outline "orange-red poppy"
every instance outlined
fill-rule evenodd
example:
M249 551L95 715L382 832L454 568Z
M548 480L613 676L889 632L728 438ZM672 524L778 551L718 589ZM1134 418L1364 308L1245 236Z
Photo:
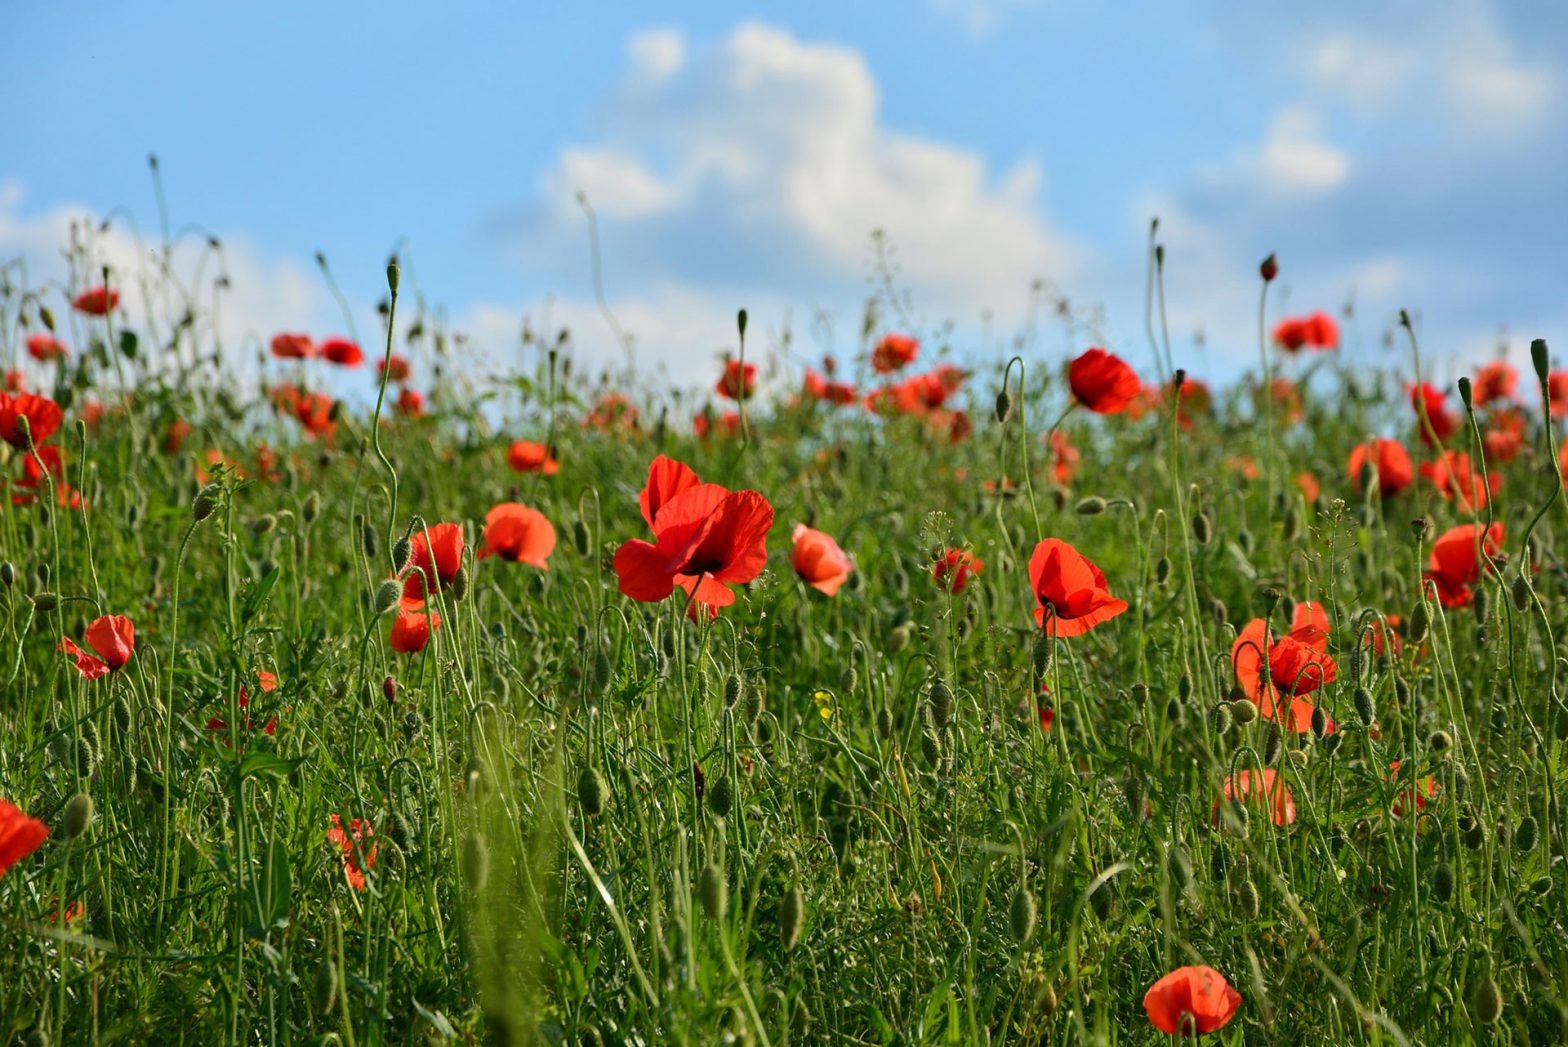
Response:
M1472 469L1469 455L1461 451L1444 450L1437 461L1423 463L1420 467L1421 475L1431 481L1440 495L1446 500L1453 500L1460 511L1467 514L1485 507L1489 495L1495 495L1501 486L1502 477L1494 472L1484 477L1480 472Z
M389 644L395 652L406 654L419 653L427 644L433 630L439 629L442 623L440 615L432 609L427 609L423 600L401 599L389 635Z
M985 565L981 559L966 550L950 548L943 551L933 564L932 571L933 581L940 587L954 594L961 593L967 586L971 578L983 572Z
M1496 401L1505 401L1512 398L1517 384L1518 376L1517 370L1511 365L1501 360L1495 360L1481 366L1475 374L1472 385L1473 404L1483 406Z
M85 633L86 642L100 657L95 657L85 652L68 638L62 637L58 648L75 659L76 667L84 678L91 680L122 669L134 654L134 625L126 616L112 615L99 617L87 626Z
M1380 495L1386 497L1397 494L1410 485L1414 478L1414 467L1407 451L1397 440L1378 438L1357 446L1351 451L1348 462L1349 475L1356 490L1360 494L1364 468L1369 462L1375 470Z
M1515 459L1524 446L1527 421L1524 413L1516 407L1507 406L1493 409L1489 414L1488 425L1483 434L1483 446L1488 462L1505 463Z
M798 576L809 585L828 596L833 596L850 576L854 568L848 556L830 535L798 523L792 534L791 564Z
M396 412L406 417L417 418L424 415L424 395L412 388L405 387L400 390L394 405Z
M1434 586L1438 600L1444 607L1460 607L1468 605L1473 597L1472 587L1481 576L1481 553L1491 556L1498 552L1504 539L1504 523L1498 520L1487 527L1474 524L1460 525L1447 531L1436 539L1430 554L1428 568L1422 577Z
M366 882L366 873L373 868L378 846L372 841L366 848L366 837L374 837L374 831L367 821L357 818L349 820L346 831L338 814L334 813L330 815L331 825L326 835L327 841L341 861L344 874L349 884L356 890L362 890Z
M1037 622L1049 635L1063 637L1078 636L1126 611L1130 605L1109 593L1103 571L1066 542L1051 537L1038 543L1030 559L1029 574L1037 606L1034 613Z
M1428 383L1423 383L1419 386L1411 384L1408 388L1411 403L1417 418L1417 429L1422 442L1430 447L1434 436L1438 443L1445 442L1458 426L1458 419L1448 409L1446 403L1446 393Z
M271 338L270 349L274 357L284 359L306 359L316 355L316 347L308 335L300 333L280 333Z
M882 336L873 349L871 359L873 369L880 374L888 374L900 370L915 360L919 350L919 341L911 336L899 333L889 333Z
M1319 482L1312 473L1303 471L1295 476L1295 483L1302 492L1305 499L1309 504L1317 502L1320 496L1321 490Z
M461 567L464 542L462 527L458 523L445 522L415 529L410 538L410 558L407 566L402 598L409 601L423 602L430 590L442 592L451 584Z
M1285 318L1274 327L1273 336L1275 343L1288 352L1295 352L1305 347L1321 351L1332 350L1339 345L1339 332L1337 323L1332 316L1320 310L1309 315Z
M100 285L86 290L77 295L72 304L77 311L94 316L103 316L119 306L120 292Z
M1080 460L1080 453L1071 443L1066 434L1059 430L1052 430L1049 439L1052 456L1052 476L1056 483L1064 487L1069 485L1076 474Z
M1095 347L1087 350L1071 362L1068 373L1069 384L1076 399L1094 413L1113 414L1125 411L1143 386L1135 371L1121 359L1101 348Z
M725 359L723 372L715 386L715 391L722 397L733 400L738 400L751 397L755 390L757 375L757 364L750 362L743 363L736 359Z
M1182 1036L1203 1035L1224 1027L1232 1018L1242 1001L1241 996L1218 971L1205 965L1180 967L1155 982L1144 997L1144 1007L1151 1023L1164 1034Z
M26 418L32 443L39 446L51 437L64 419L62 410L56 402L37 393L15 393L0 393L0 438L20 450L27 450L28 440L23 434L21 419Z
M1418 780L1414 788L1404 790L1397 794L1389 809L1396 818L1402 816L1413 804L1416 811L1420 811L1427 806L1428 801L1437 798L1438 784L1430 774ZM1401 761L1393 760L1390 764L1390 771L1384 780L1394 780L1398 778Z
M335 336L323 341L318 348L319 355L333 364L348 367L358 366L364 359L364 353L357 343L345 337Z
M37 332L27 336L26 347L29 354L36 361L45 362L65 359L70 355L66 345L52 334L45 332Z
M738 412L730 411L714 416L711 411L703 411L694 416L693 423L694 435L701 440L707 440L716 432L722 436L731 437L739 435L741 431L741 417Z
M859 395L854 387L846 383L830 380L809 367L805 374L805 393L813 399L838 406L855 402Z
M487 513L481 546L476 553L476 560L496 556L506 561L524 563L542 570L548 570L548 559L556 546L556 533L548 519L539 511L515 502L505 502L495 506Z
M1568 371L1555 371L1548 374L1547 390L1551 417L1560 417L1568 415Z
M1305 697L1337 677L1337 664L1327 652L1327 634L1310 627L1289 635L1275 636L1262 618L1255 618L1244 627L1233 644L1231 658L1238 685L1250 700L1255 701L1263 718L1276 720L1300 734L1310 730L1314 707ZM1328 719L1328 732L1335 730L1334 721Z
M389 358L384 358L377 363L378 374L385 373L389 381L398 382L405 382L411 375L411 366L407 358L393 353Z
M48 839L48 828L42 821L28 816L6 798L0 796L0 877L18 862L38 849Z
M1238 800L1265 811L1274 825L1284 827L1296 821L1296 809L1293 799L1283 780L1274 768L1264 768L1257 777L1250 769L1242 769L1227 779L1222 790L1226 800Z
M508 449L508 463L513 470L522 473L540 473L547 476L556 475L559 469L559 464L545 444L524 440L515 440Z

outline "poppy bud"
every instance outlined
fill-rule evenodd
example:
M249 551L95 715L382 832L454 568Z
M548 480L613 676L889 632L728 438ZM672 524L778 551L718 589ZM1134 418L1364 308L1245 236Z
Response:
M802 933L805 913L803 896L798 887L790 886L780 897L776 911L776 916L780 939L785 951L791 951L797 943Z
M1493 1024L1501 1017L1505 1002L1502 991L1495 978L1489 975L1480 982L1475 991L1473 1001L1473 1008L1477 1019L1484 1024Z
M585 814L591 817L596 817L603 812L609 791L607 782L598 769L591 766L585 766L581 772L577 784L577 796Z
M1075 507L1075 512L1082 516L1092 516L1104 513L1108 507L1104 498L1099 496L1089 496L1080 500Z
M1191 860L1185 848L1178 844L1167 849L1167 867L1172 883L1180 890L1187 890L1192 880Z
M387 701L390 702L395 701L398 689L398 685L395 677L389 674L385 676L382 685L383 694Z
M878 710L876 717L876 729L878 734L883 740L887 740L892 736L894 724L891 712L885 707Z
M482 837L477 833L470 833L464 840L462 860L462 872L465 883L469 890L476 893L483 889L488 877L489 867L489 857L487 848Z
M216 508L221 489L220 485L216 483L210 483L201 488L194 497L191 504L191 511L194 521L199 522L203 521L212 515Z
M249 528L253 536L262 537L272 532L277 527L277 517L273 514L267 513L254 518L250 523Z
M387 280L390 292L395 297L399 291L400 279L400 268L395 257L388 262L386 270Z
M1238 900L1243 914L1249 919L1255 919L1259 916L1261 909L1261 900L1257 888L1251 879L1244 879L1238 887Z
M912 623L906 622L893 628L889 635L887 646L888 653L896 653L907 647L911 640L913 629Z
M1514 840L1515 848L1521 853L1528 853L1534 849L1538 841L1539 827L1536 819L1532 816L1527 816L1520 821L1515 831Z
M714 920L722 920L727 906L727 884L723 874L716 864L709 863L704 866L699 875L698 894L703 914L708 918Z
M68 840L73 840L81 836L92 823L94 812L94 804L92 799L87 793L77 793L66 806L62 822L63 831Z
M409 537L405 534L394 543L392 551L393 570L395 574L400 574L406 566L411 554L411 543Z
M453 578L450 591L454 602L460 603L465 599L468 592L470 576L466 564L461 564Z
M588 526L582 519L574 519L572 532L574 545L579 555L585 556L589 553L591 535Z
M743 342L746 333L748 318L747 310L743 308L737 312L737 325L739 337Z
M1270 253L1262 262L1259 269L1262 279L1266 282L1272 282L1278 274L1279 267L1275 253Z
M1143 822L1145 802L1145 786L1143 780L1136 776L1131 776L1124 781L1123 790L1133 821Z
M1170 559L1165 556L1161 556L1156 562L1154 575L1156 584L1163 586L1167 583L1172 567Z
M725 709L732 709L737 705L745 690L744 679L739 673L730 673L725 681L723 699Z
M46 591L33 595L31 599L38 613L48 613L56 609L60 601L57 593Z
M1424 600L1417 603L1408 618L1407 637L1412 644L1420 644L1426 637L1430 622L1430 613Z
M706 801L709 808L716 816L723 818L728 817L733 808L734 798L734 786L731 778L727 776L718 776L712 783L707 790Z
M951 721L953 706L953 696L951 691L944 682L939 679L933 681L930 685L928 693L929 707L934 725L939 729L945 729Z
M610 658L606 652L601 650L595 653L593 665L593 681L596 688L601 691L607 688L613 680L613 666Z
M1452 747L1453 741L1452 737L1447 731L1439 730L1433 732L1428 739L1428 747L1435 752L1443 752Z
M401 592L401 585L394 579L387 579L378 586L374 598L374 610L377 615L385 614L397 605Z
M1487 836L1486 829L1483 823L1477 820L1461 834L1461 840L1465 847L1471 850L1479 850L1484 846Z
M1193 535L1199 543L1204 545L1208 544L1212 537L1212 521L1206 513L1200 512L1193 516L1191 523Z
M1043 679L1050 670L1054 648L1051 636L1043 630L1037 634L1033 644L1032 653L1032 665L1035 678L1038 681Z
M1037 917L1037 903L1033 894L1021 886L1013 895L1009 909L1009 930L1014 940L1020 944L1027 943L1034 934Z
M1444 862L1436 865L1432 871L1431 884L1433 898L1440 904L1446 904L1451 900L1455 886L1455 877L1453 868L1448 863Z
M1011 412L1011 399L1005 388L998 392L995 403L995 416L998 423L1006 424Z
M1215 734L1223 736L1229 731L1233 723L1233 718L1230 705L1224 701L1216 704L1211 713L1210 722L1211 728Z
M1522 573L1511 582L1511 597L1516 610L1522 613L1528 610L1530 602L1531 588L1528 580Z
M313 989L313 1000L318 1014L326 1016L334 1009L337 998L339 983L337 968L330 957L323 960L316 973Z
M940 739L933 731L922 731L920 744L922 755L925 760L933 769L937 769L940 765L942 757L942 751Z
M763 709L766 695L765 687L760 679L752 680L750 685L743 688L742 716L747 724L755 724L759 718Z
M1259 712L1257 705L1250 699L1243 698L1231 703L1230 710L1232 717L1237 725L1244 727L1257 719Z
M301 506L301 519L307 524L313 523L319 516L321 508L321 499L319 490L313 488L307 495Z
M1530 350L1532 362L1539 380L1543 385L1548 382L1549 364L1549 355L1547 345L1544 339L1534 339L1531 343Z
M1310 724L1314 736L1320 740L1324 738L1327 733L1328 717L1323 707L1319 706L1313 709Z
M1353 694L1353 705L1363 726L1370 727L1376 720L1376 710L1373 698L1370 692L1365 687L1358 687Z
M1277 723L1271 721L1265 738L1264 761L1266 765L1274 765L1278 761L1283 749L1284 737Z
M0 583L2 583L8 588L13 587L16 581L17 575L16 569L13 563L6 561L0 563Z
M1218 598L1215 598L1211 601L1210 608L1211 613L1218 625L1225 625L1228 621L1228 608L1224 601Z

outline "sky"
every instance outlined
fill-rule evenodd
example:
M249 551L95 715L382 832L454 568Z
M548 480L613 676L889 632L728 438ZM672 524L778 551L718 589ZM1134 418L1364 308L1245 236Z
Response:
M386 0L370 3L16 5L6 15L6 62L0 66L0 261L24 258L30 279L59 278L71 219L114 217L100 249L117 267L135 265L157 241L158 209L146 156L157 153L173 226L221 238L229 284L221 317L227 347L283 329L335 334L346 323L313 258L323 251L364 332L372 332L389 251L403 258L405 288L440 306L480 359L509 360L525 315L537 330L565 324L586 364L622 359L595 298L583 193L598 217L605 294L642 367L678 384L710 380L742 306L766 346L791 331L793 361L854 352L880 268L871 233L882 229L908 310L878 321L993 358L1041 310L1048 322L1063 299L1079 324L1052 324L1035 351L1059 354L1100 342L1152 370L1142 322L1149 220L1159 217L1176 362L1220 380L1257 358L1257 262L1277 251L1276 313L1355 306L1346 352L1377 359L1381 336L1401 307L1417 317L1425 352L1459 368L1505 351L1523 365L1533 336L1568 346L1568 208L1562 202L1568 131L1568 6L1546 0L1284 4L1215 0L1136 4L1057 0L560 5ZM194 275L201 235L180 256Z

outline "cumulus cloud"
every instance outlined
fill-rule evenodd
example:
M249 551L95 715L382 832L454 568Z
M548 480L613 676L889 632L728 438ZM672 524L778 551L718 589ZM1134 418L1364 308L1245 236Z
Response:
M1024 157L998 172L977 151L888 128L881 119L877 85L862 55L851 47L802 40L785 29L748 22L714 46L691 49L670 29L641 34L629 41L626 76L603 108L599 140L565 148L537 180L537 198L499 222L508 251L538 276L558 282L564 258L583 257L584 217L576 195L583 191L600 219L607 275L614 296L655 308L660 301L724 303L718 321L727 326L736 306L789 294L801 308L830 307L859 312L875 262L870 233L883 230L894 247L897 282L909 290L926 323L975 322L984 310L1021 316L1033 277L1061 278L1079 266L1085 252L1051 224L1042 206L1044 172L1037 158ZM636 331L643 346L675 333L680 326L649 317L648 330Z
M984 37L994 33L1008 17L1019 12L1040 6L1042 0L930 0L931 9L937 14L956 19L972 37Z

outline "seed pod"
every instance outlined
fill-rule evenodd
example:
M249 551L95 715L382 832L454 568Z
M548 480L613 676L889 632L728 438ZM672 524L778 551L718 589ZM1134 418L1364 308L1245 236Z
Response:
M1353 694L1353 705L1363 726L1370 727L1376 722L1376 707L1372 696L1369 690L1363 687L1358 687Z
M577 784L577 795L584 813L591 817L596 817L602 813L609 795L608 785L604 777L596 767L585 766L580 773Z
M1194 515L1191 522L1194 537L1201 545L1207 545L1212 537L1213 524L1211 519L1205 512L1199 512Z
M1230 710L1232 717L1237 725L1244 727L1256 720L1259 714L1258 706L1250 699L1242 698L1231 703Z
M1107 501L1101 496L1089 496L1080 500L1075 507L1075 512L1081 516L1094 516L1104 513L1107 508Z
M1439 904L1446 904L1451 900L1455 886L1455 875L1453 869L1448 863L1444 862L1436 865L1433 869L1431 877L1432 896Z
M727 884L724 875L717 865L710 862L703 867L699 876L698 893L703 915L712 920L722 920L727 906Z
M1244 879L1240 884L1237 892L1239 904L1244 915L1249 919L1255 919L1259 916L1261 909L1261 900L1258 891L1252 879Z
M1005 424L1011 414L1011 399L1005 388L998 392L995 403L995 418L999 424Z
M462 861L462 872L465 884L470 892L476 893L482 890L488 878L489 866L489 855L483 837L477 833L471 833L464 839Z
M725 708L730 709L735 707L745 692L745 680L739 673L731 673L726 678L724 687L723 702Z
M953 693L942 680L936 678L930 685L928 691L928 706L934 726L940 730L945 729L951 721L953 709Z
M805 913L803 895L797 886L789 886L780 897L777 906L776 915L781 943L786 952L792 950L799 940L802 933Z
M401 574L408 563L411 553L411 545L410 538L405 534L395 541L392 550L393 574Z
M1501 1017L1505 1002L1502 991L1495 978L1489 975L1480 982L1475 991L1472 1003L1476 1018L1484 1024L1493 1024Z
M67 840L73 840L81 836L91 824L94 814L94 804L92 799L87 793L78 793L67 804L62 821L62 827Z
M1023 887L1019 887L1013 894L1009 909L1009 930L1014 940L1020 944L1027 943L1034 934L1037 917L1037 903L1033 894Z
M339 984L337 968L330 957L323 960L316 972L313 989L313 1001L318 1014L326 1016L334 1009L337 999Z
M733 808L734 800L734 787L732 779L727 776L717 776L709 786L706 795L707 806L717 816L721 818L728 817Z
M191 512L194 521L199 522L203 521L212 515L217 506L217 501L221 493L221 486L216 483L209 483L200 489L191 501Z
M1521 853L1529 853L1534 849L1538 841L1539 829L1536 819L1532 816L1526 816L1519 823L1515 830L1514 839L1515 848Z

